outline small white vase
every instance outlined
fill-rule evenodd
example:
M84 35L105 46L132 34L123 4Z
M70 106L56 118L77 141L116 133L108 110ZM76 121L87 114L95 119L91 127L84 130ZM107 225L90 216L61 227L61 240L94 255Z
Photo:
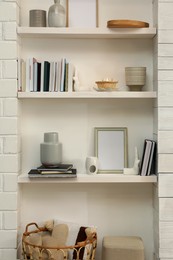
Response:
M50 6L48 13L48 26L51 27L66 27L66 15L65 8L60 4L60 0L54 0L55 5Z
M97 174L98 170L98 164L99 166L98 159L97 157L87 157L86 160L86 168L87 174L88 174L92 175Z
M40 146L40 159L42 164L48 166L55 166L60 163L62 162L62 145L58 140L58 133L54 132L47 132L49 133L44 133L44 143L41 143Z

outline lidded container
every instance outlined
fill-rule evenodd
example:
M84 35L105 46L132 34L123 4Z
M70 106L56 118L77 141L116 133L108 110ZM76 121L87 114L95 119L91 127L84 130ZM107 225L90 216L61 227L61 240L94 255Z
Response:
M55 166L60 163L62 162L62 145L63 144L59 143L58 134L57 132L46 132L48 133L44 133L44 142L40 144L40 159L42 164L48 166Z
M60 0L54 0L54 4L51 6L50 7L48 13L48 26L51 27L66 27L66 12L64 7L60 4Z

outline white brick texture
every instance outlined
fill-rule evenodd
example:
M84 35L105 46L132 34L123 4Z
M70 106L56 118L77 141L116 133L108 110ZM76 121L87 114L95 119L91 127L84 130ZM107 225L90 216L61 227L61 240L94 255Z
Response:
M16 256L16 250L14 249L0 249L0 259L3 260L16 260L17 259Z
M19 168L19 162L18 164L19 159L19 155L0 155L0 166L1 164L0 171L2 173L11 173L18 172Z
M6 192L13 192L17 191L17 174L4 174L3 177L3 191Z
M0 137L0 155L3 151L3 139L4 138Z
M17 134L17 118L9 118L5 117L7 118L0 118L0 134L5 135Z
M3 189L3 177L1 173L0 176L0 193Z
M5 60L7 61L2 61L2 77L6 79L17 79L17 61L15 60Z
M16 211L17 209L17 193L13 193L15 192L11 193L3 192L4 193L0 193L0 210L3 211L8 211L6 210L13 211L13 210Z
M0 97L4 98L9 97L17 97L17 80L5 79L7 80L3 79L1 80L0 81Z
M0 99L0 117L3 116L3 108L2 99Z
M17 240L17 231L12 231L4 230L6 231L1 230L0 233L0 247L1 249L16 248ZM10 258L9 260L11 260Z
M4 22L3 25L3 40L16 40L16 22Z
M17 212L15 211L11 212L4 212L3 215L3 229L8 230L13 230L17 229Z
M3 106L3 110L4 114L2 114L6 117L16 117L18 114L18 102L16 98L7 98L9 99L4 99Z
M16 42L4 41L0 41L0 58L1 60L8 59L17 59L17 51Z
M4 147L3 145L4 149L3 152L6 154L15 154L19 152L20 150L20 141L19 136L11 136L7 137L4 137Z
M15 3L1 2L0 3L0 21L16 21L16 5Z
M0 231L2 228L2 212L0 212Z
M0 42L2 39L2 23L0 23Z

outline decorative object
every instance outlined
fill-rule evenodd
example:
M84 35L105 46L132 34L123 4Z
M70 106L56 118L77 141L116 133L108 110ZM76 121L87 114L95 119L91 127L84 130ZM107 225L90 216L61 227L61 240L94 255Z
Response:
M66 27L66 12L64 7L60 4L60 0L54 0L54 4L51 6L50 7L48 13L48 26L51 27Z
M142 87L145 85L146 81L146 67L126 67L125 70L125 74L126 84L132 92L133 91L141 91Z
M92 0L88 1L84 0L77 1L79 0L67 0L68 4L67 3L68 17L68 25L69 27L92 28L98 27L98 0Z
M124 168L124 172L122 172L126 175L138 175L139 173L139 163L140 161L138 157L137 147L135 147L135 158L133 168Z
M97 87L98 90L101 91L113 91L117 90L117 83L118 83L117 81L109 80L104 80L102 81L96 81Z
M46 11L44 10L30 10L29 13L29 23L30 27L46 27Z
M95 130L95 156L98 157L99 162L99 166L98 173L122 173L124 168L127 167L127 160L128 162L127 155L127 128L125 127L96 127Z
M97 157L87 157L86 160L86 168L87 174L93 175L97 173L98 169L98 164L99 166L98 159Z
M102 247L102 259L109 260L114 260L118 259L125 260L144 260L146 259L145 254L144 244L142 238L138 236L115 236L111 235L113 236L107 236L103 237Z
M71 230L67 224L65 223L58 224L53 226L51 230L45 226L40 227L34 222L27 225L22 237L23 259L36 259L34 260L45 259L53 260L62 259L72 259L72 257L77 260L82 259L95 259L95 253L97 245L97 232L95 228L91 227L82 227L78 230L78 234L75 239L76 244L70 244L66 245L68 241L68 233L70 234ZM91 256L88 258L87 256ZM31 231L28 230L31 229Z
M78 73L77 69L75 72L75 76L73 77L74 85L74 91L77 92L87 92L93 90L89 87L87 86L81 86L79 79Z
M48 133L44 133L44 143L41 143L40 146L40 153L41 163L46 166L55 166L60 163L62 162L62 145L63 144L59 143L58 137L58 133L56 132L46 132Z
M110 28L138 28L149 27L149 23L141 21L135 20L111 20L107 22L107 27Z

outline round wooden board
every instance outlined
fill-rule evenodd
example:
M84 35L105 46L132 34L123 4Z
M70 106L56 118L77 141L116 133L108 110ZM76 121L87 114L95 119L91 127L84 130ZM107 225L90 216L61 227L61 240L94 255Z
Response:
M149 27L149 23L143 22L144 21L130 20L111 20L107 22L107 27L110 28L140 28Z

